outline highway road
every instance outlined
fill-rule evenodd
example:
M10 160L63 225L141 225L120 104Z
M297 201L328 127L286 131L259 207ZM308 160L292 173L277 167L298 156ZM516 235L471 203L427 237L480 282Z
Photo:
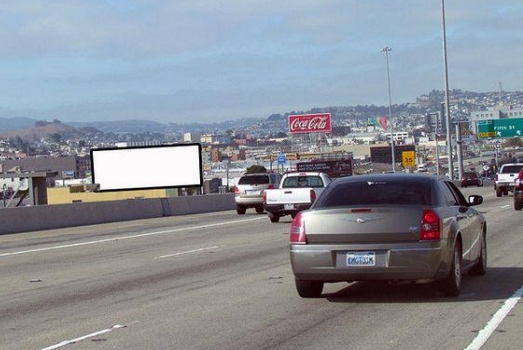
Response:
M297 296L289 263L287 235L291 219L286 217L273 225L265 215L256 215L252 210L241 216L232 211L144 220L0 236L0 349L229 349L373 349L520 349L523 342L523 305L520 299L523 283L523 212L513 211L512 196L497 198L491 185L480 188L465 188L462 192L483 194L486 202L478 207L488 219L488 273L481 277L465 276L462 294L456 298L445 298L434 285L391 285L383 283L341 283L326 285L323 297L318 299L302 299Z

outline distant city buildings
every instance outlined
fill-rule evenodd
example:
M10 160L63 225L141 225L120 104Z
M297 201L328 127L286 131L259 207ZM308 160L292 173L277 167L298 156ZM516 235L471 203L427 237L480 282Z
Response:
M498 105L499 106L489 107L485 110L475 111L470 112L470 119L469 119L473 133L476 135L478 134L478 122L488 120L496 120L510 118L523 118L523 108L510 106Z

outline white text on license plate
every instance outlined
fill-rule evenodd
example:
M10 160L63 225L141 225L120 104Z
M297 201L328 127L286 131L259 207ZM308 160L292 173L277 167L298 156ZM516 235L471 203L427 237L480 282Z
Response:
M287 210L294 210L295 208L294 209L294 204L284 204L284 209Z
M375 252L348 252L346 258L346 262L347 266L375 266L376 262L376 257Z

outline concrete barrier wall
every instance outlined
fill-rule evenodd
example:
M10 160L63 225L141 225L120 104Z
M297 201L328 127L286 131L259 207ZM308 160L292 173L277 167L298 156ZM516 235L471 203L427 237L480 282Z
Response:
M47 205L13 208L0 208L0 234L19 233L33 231L114 222L169 216L211 212L229 210L235 209L234 194L213 194L211 195L191 196L145 199L135 199L101 202L78 203L55 205Z

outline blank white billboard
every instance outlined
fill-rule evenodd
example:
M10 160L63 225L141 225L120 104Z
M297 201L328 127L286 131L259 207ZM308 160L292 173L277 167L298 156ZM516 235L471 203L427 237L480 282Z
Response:
M201 144L176 144L172 145L120 148L92 149L90 153L92 172L92 182L99 185L99 191L109 191L143 189L174 188L197 186L203 186L201 151Z

